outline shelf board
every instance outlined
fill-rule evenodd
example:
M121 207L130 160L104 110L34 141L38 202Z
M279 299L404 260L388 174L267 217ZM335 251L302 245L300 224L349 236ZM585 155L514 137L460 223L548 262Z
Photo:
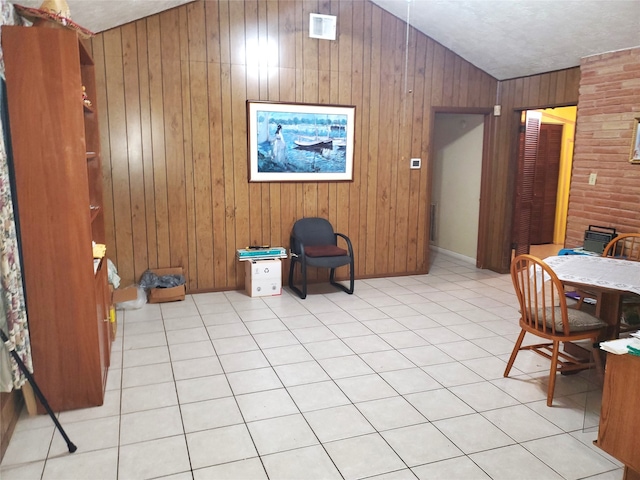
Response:
M83 106L84 112L88 114L92 114L95 113L95 110L93 106L90 106L86 105L83 101Z
M89 160L97 158L98 156L97 152L86 152L86 156L87 160Z

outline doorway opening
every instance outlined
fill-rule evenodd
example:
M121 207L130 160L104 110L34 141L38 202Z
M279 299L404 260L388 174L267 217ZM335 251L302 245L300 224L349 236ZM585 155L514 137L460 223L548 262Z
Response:
M430 223L429 242L431 250L440 251L477 265L480 209L480 195L484 149L487 114L475 112L436 112L432 136L432 149L430 167L431 188L430 203Z
M565 244L568 205L574 142L577 107L570 106L536 110L522 111L518 136L518 164L511 236L513 254L530 253L541 258L556 254Z

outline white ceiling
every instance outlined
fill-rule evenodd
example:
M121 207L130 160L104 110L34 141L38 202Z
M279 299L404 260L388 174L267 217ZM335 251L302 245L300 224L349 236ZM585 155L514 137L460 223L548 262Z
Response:
M400 18L406 20L416 28L499 80L541 73L579 65L580 58L600 53L640 46L640 0L371 0L376 4ZM94 32L100 32L194 0L67 0L74 21ZM19 0L15 3L37 8L43 0Z
M500 80L541 73L577 66L581 58L601 53L640 46L640 0L389 0L371 0L376 4L410 23L417 29L450 49L471 63Z
M125 24L156 13L188 3L194 0L67 0L73 21L95 33L101 32L117 26ZM11 3L37 8L42 4L43 0L11 0Z

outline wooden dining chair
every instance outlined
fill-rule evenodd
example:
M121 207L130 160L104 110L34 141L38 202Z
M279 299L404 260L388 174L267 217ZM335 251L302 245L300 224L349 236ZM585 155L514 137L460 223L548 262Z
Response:
M608 243L604 248L602 256L605 257L617 258L632 261L640 261L640 233L627 233L619 235ZM595 314L599 316L601 302L599 302L601 295L600 293L593 291L579 289L576 292L579 297L576 308L581 309L584 304L586 299L592 299L596 306ZM636 296L623 296L623 304L627 307L634 305L640 305L640 299Z
M605 248L602 255L608 257L619 258L634 261L640 261L640 233L627 233L619 235L608 243Z
M585 311L567 308L564 286L550 267L539 258L527 254L517 256L513 261L511 267L511 276L520 307L520 322L521 331L504 372L504 378L508 376L519 351L524 350L531 350L551 360L551 364L547 396L547 405L552 406L557 372L576 371L595 367L602 376L602 363L598 352L594 350L594 345L607 327L606 323ZM560 350L560 343L578 341L588 339L592 349L592 361L582 361ZM546 340L546 342L532 345L522 345L526 333L530 333Z

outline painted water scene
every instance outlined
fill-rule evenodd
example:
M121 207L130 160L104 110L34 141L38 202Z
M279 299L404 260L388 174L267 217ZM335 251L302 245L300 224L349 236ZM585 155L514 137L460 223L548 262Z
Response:
M352 180L354 107L275 103L267 102L248 102L250 181L301 181Z

